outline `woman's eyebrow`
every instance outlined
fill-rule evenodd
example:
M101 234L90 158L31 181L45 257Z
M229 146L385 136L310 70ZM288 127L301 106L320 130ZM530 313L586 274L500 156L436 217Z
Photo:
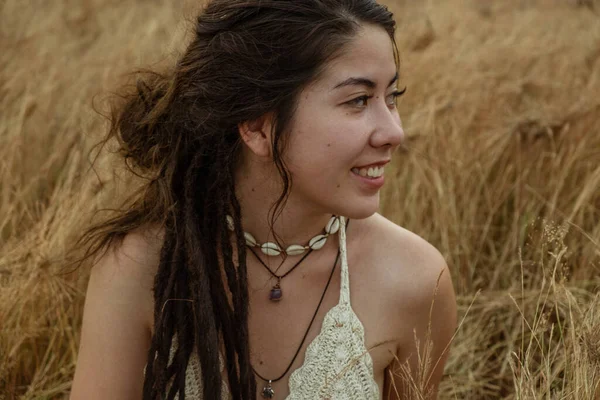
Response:
M367 78L361 77L351 77L338 84L333 88L334 90L340 88L348 86L365 86L368 88L372 89L376 88L377 84L373 81ZM388 87L394 84L399 78L397 71L396 73L388 85Z

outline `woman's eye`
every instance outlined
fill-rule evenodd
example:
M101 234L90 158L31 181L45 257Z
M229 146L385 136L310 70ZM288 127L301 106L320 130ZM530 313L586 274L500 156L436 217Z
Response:
M406 92L406 86L404 89L400 90L400 91L396 89L395 91L388 95L387 102L388 106L393 107L397 106L396 105L396 100Z
M369 100L374 96L364 95L353 99L346 103L360 108L366 108ZM406 92L406 88L405 88L401 90L396 90L388 95L386 97L386 102L389 107L396 107L396 99L401 96Z
M348 102L348 104L349 104L360 107L362 108L367 106L368 100L372 98L372 96L363 95L363 96L358 97Z

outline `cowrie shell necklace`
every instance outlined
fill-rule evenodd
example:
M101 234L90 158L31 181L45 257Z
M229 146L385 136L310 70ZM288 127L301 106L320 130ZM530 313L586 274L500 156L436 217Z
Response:
M330 219L325 227L325 233L313 237L306 246L298 245L290 245L284 250L279 247L279 245L273 242L266 242L262 244L258 243L251 234L244 232L246 244L250 250L262 265L277 281L270 291L269 300L277 302L283 298L283 292L281 286L281 280L294 270L312 251L321 249L325 244L329 236L338 232L340 228L340 221L339 217L334 215ZM260 259L254 250L253 247L259 247L263 253L269 256L276 256L282 253L289 255L300 255L308 251L288 272L282 275L277 275L277 270L274 272ZM228 227L232 232L234 229L233 218L227 214L227 221Z
M329 236L337 233L340 227L340 223L339 216L334 215L330 219L324 229L325 233L319 234L315 236L305 245L292 244L283 249L276 243L272 242L259 243L252 234L244 231L244 235L246 243L249 247L259 247L264 254L270 256L278 256L283 253L292 256L300 255L310 249L313 250L318 250L323 248ZM234 231L234 222L230 214L226 216L228 228L230 231Z

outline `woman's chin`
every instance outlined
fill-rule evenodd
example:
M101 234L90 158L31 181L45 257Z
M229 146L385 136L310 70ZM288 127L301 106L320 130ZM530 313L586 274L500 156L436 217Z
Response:
M350 204L344 206L340 213L340 214L350 219L364 219L369 217L379 211L379 194L361 204Z

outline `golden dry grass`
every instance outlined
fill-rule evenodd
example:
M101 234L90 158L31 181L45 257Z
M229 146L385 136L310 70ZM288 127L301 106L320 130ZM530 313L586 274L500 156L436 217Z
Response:
M382 202L382 214L429 240L442 251L451 267L458 297L460 325L440 389L440 399L600 399L600 32L599 5L592 0L510 0L491 2L480 0L441 0L435 1L388 0L398 19L403 81L409 88L399 107L409 139L404 150L398 152ZM140 66L168 61L181 49L187 26L184 19L198 6L189 1L56 0L52 2L2 0L0 10L0 399L50 399L67 397L74 369L87 269L62 274L68 246L98 209L116 205L129 178L111 169L110 157L101 156L95 171L90 171L90 149L106 128L106 121L93 111L92 101L114 89L122 74Z

